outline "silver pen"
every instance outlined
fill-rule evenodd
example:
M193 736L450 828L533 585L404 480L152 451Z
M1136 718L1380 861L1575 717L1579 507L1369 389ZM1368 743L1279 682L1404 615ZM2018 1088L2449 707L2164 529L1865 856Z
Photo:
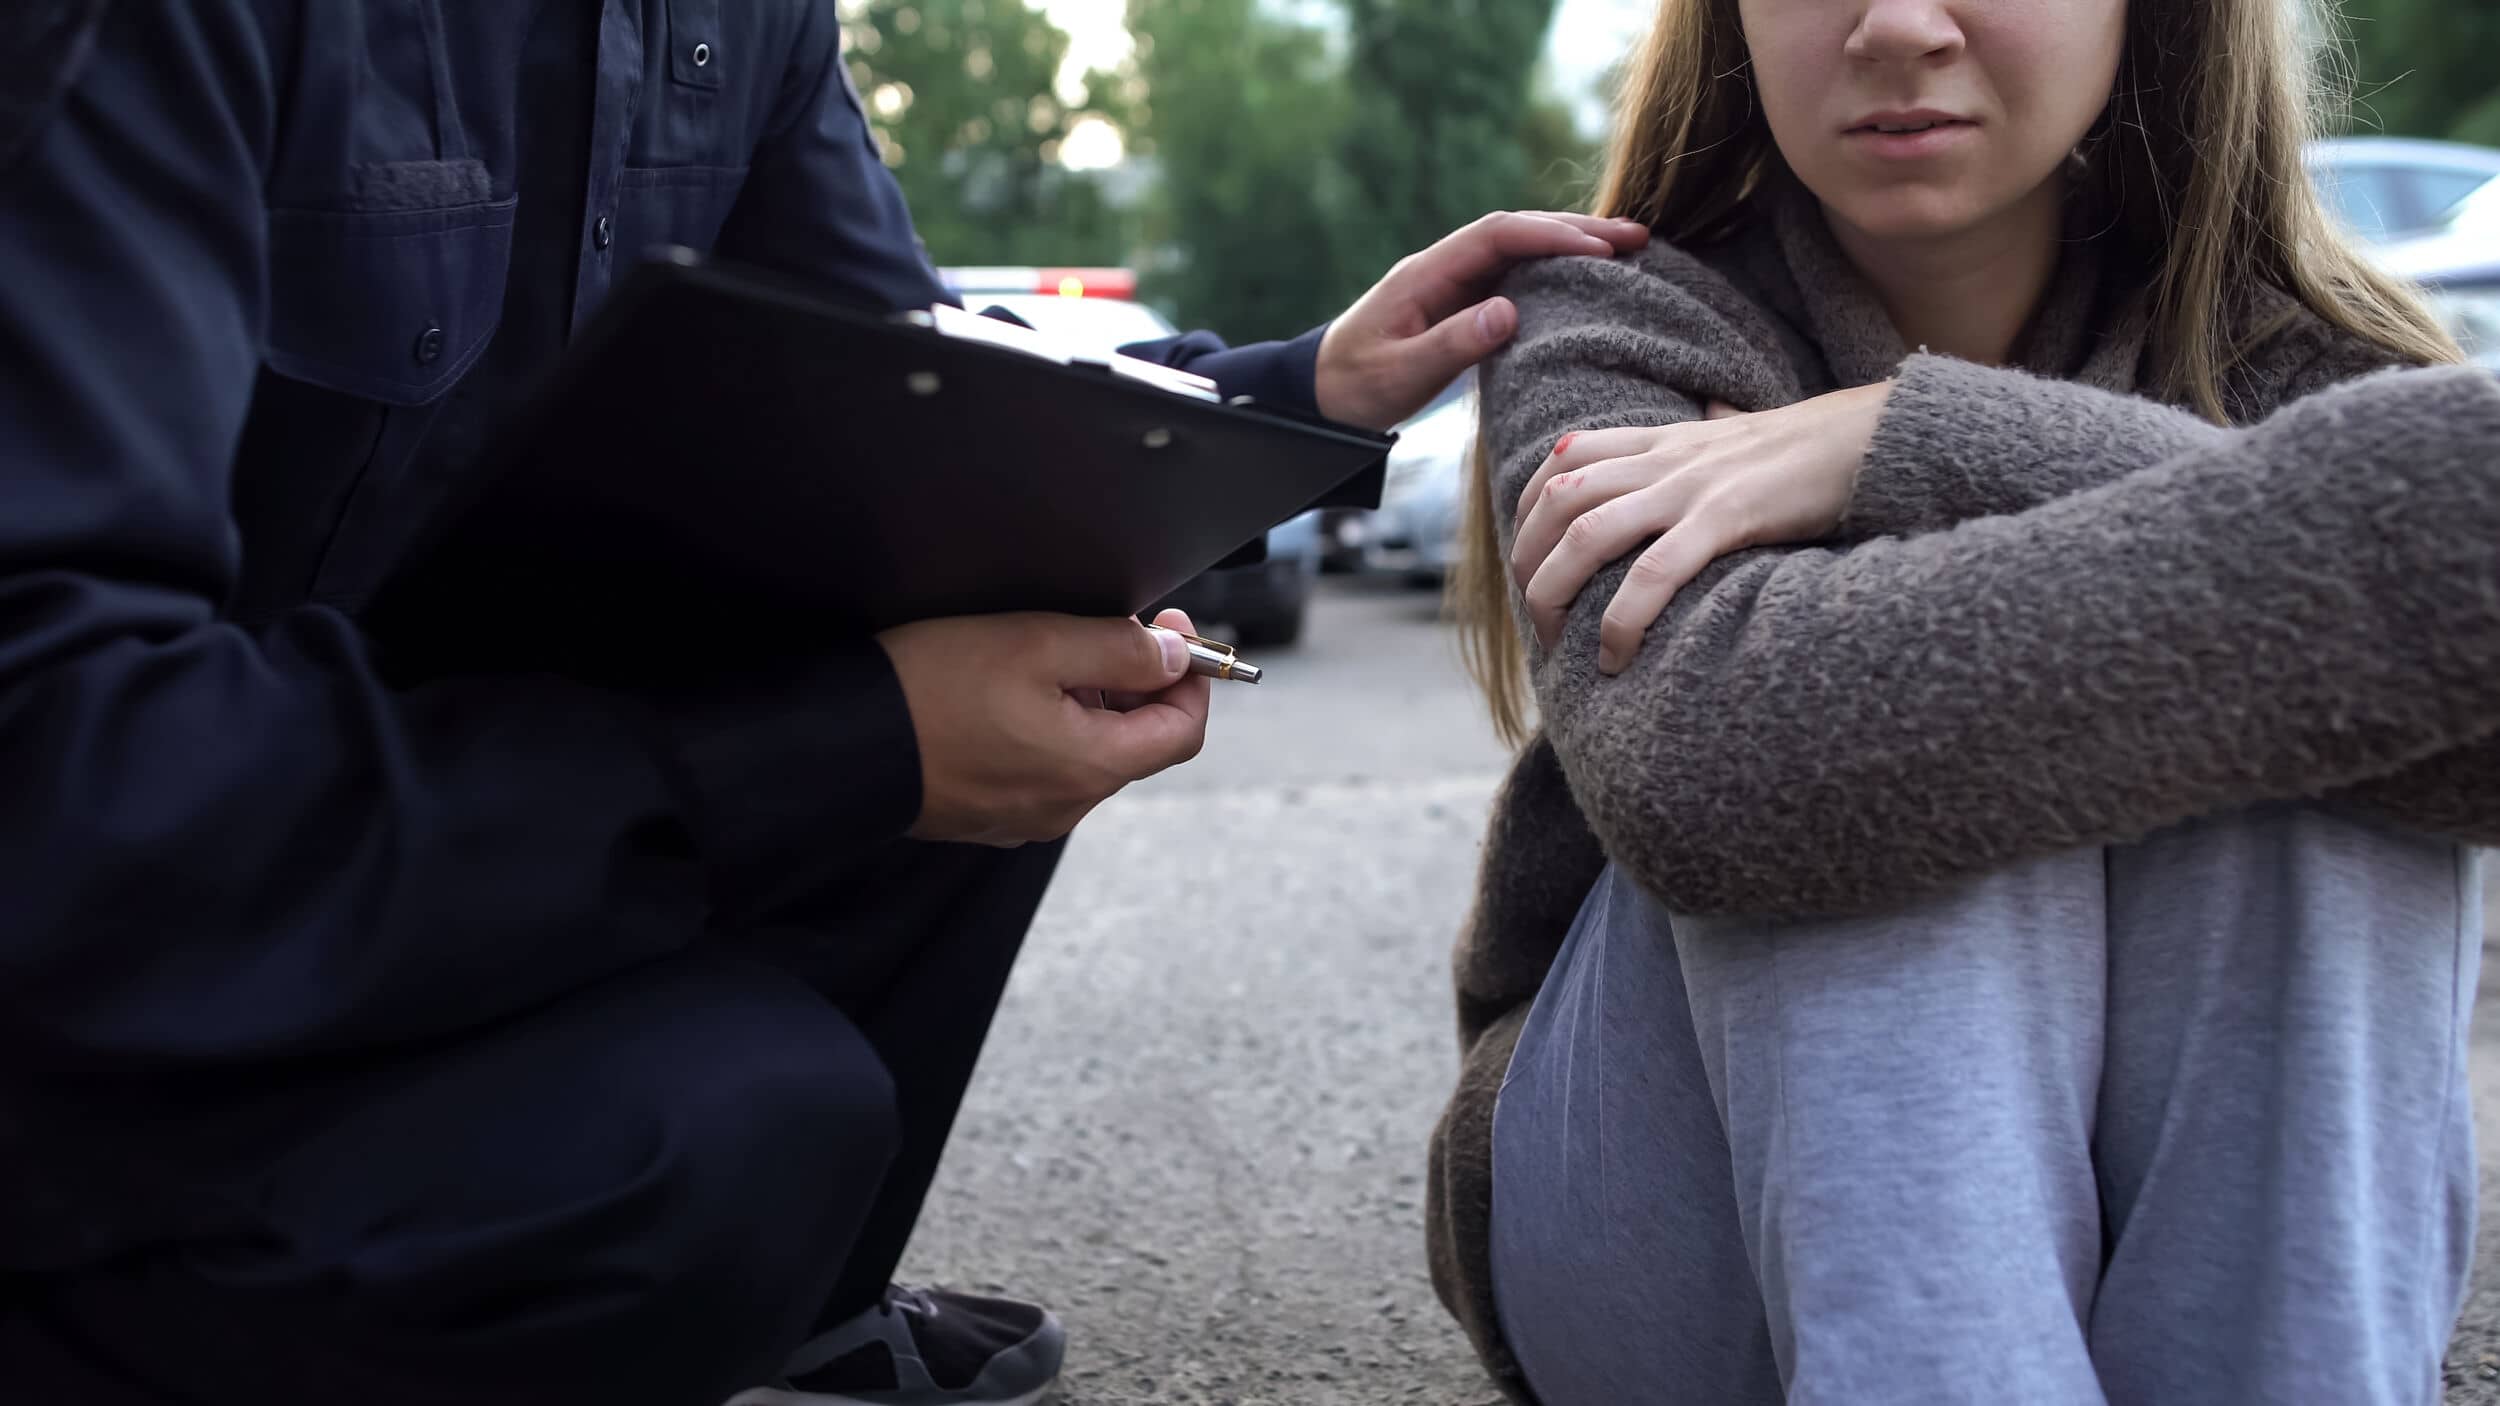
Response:
M1233 646L1180 632L1179 637L1186 643L1189 653L1189 672L1194 675L1209 677L1214 680L1258 684L1264 673L1260 667L1241 660ZM1158 625L1147 628L1161 630Z

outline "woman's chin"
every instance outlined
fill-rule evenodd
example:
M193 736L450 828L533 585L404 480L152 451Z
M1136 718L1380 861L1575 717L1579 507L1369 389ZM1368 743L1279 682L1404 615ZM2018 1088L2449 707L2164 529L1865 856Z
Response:
M1987 223L1986 203L1973 193L1954 184L1896 182L1877 187L1848 189L1820 197L1832 221L1869 240L1925 243L1963 235Z

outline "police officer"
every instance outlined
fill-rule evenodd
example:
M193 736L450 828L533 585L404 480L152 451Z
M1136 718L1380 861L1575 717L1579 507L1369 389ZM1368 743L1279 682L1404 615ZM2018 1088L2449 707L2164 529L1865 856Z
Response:
M633 251L668 241L798 273L891 308L944 301L844 75L833 0L15 0L0 24L0 511L0 1400L33 1403L612 1403L1033 1401L1058 1370L1059 1330L1037 1306L889 1286L1013 956L1058 852L1053 842L1113 790L1196 752L1209 698L1135 621L1032 616L933 621L858 640L794 640L752 671L633 694L543 675L394 684L358 630L357 611L517 398L596 307ZM1632 248L1643 230L1573 216L1493 215L1403 263L1340 319L1293 342L1232 348L1203 333L1135 350L1246 393L1385 428L1511 334L1516 311L1485 293L1512 259Z

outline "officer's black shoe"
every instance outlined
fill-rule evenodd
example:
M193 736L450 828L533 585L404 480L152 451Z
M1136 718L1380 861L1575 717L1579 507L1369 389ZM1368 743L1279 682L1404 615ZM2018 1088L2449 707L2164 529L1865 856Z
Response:
M741 1393L726 1406L1036 1406L1055 1384L1065 1352L1065 1333L1055 1316L1038 1304L938 1290L909 1289L891 1286L883 1303L813 1340L794 1357L788 1374L778 1384Z

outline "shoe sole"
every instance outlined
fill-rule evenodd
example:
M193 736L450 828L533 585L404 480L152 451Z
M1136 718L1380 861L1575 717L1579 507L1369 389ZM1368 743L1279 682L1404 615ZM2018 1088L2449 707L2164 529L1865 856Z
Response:
M730 1399L724 1406L881 1406L881 1404L854 1397L822 1393L810 1393L769 1388L749 1389ZM983 1404L983 1406L1037 1406L1049 1396L1054 1387L1046 1386L1012 1399Z
M971 1384L951 1391L933 1387L906 1389L899 1387L869 1399L831 1392L812 1392L788 1386L754 1387L731 1398L722 1406L895 1406L900 1401L953 1402L968 1406L1039 1406L1058 1385L1066 1346L1066 1331L1056 1316L1044 1310L1041 1323L1028 1338L994 1357ZM1030 1378L1037 1369L1043 1377L1042 1385L1012 1397L975 1395L997 1374Z

